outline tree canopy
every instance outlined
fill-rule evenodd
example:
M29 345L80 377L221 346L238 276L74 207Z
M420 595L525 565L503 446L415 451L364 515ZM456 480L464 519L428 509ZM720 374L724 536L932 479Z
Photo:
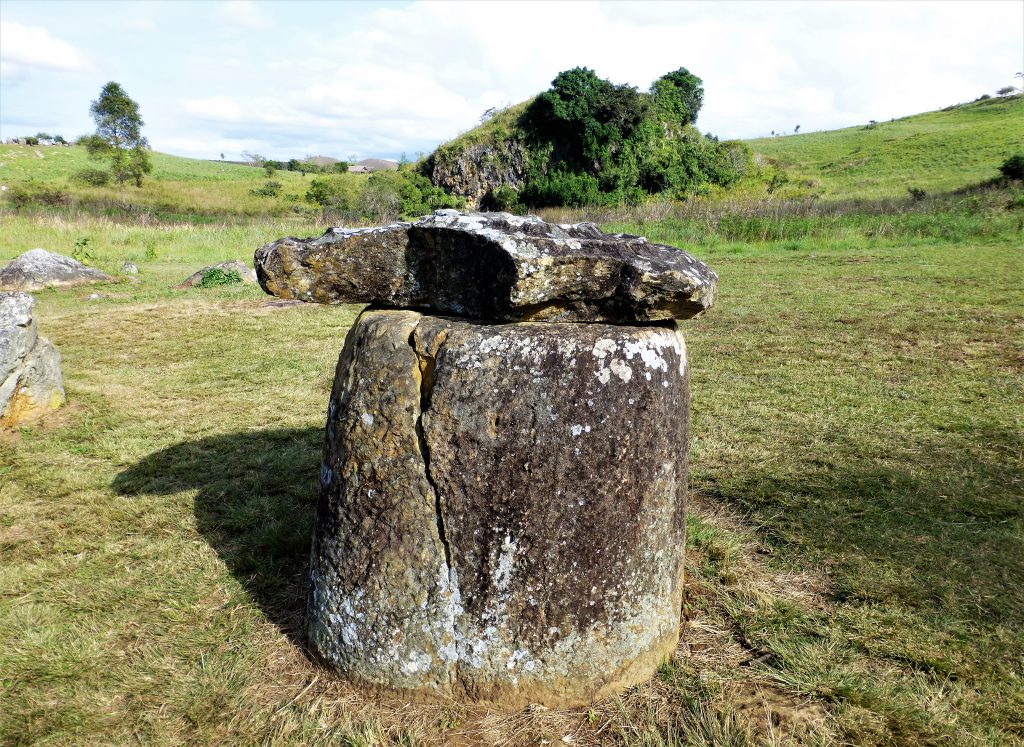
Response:
M137 187L141 187L143 176L152 170L148 152L148 143L141 133L143 123L137 102L133 101L118 83L111 81L104 86L98 99L92 102L90 112L96 124L96 132L85 141L90 156L99 159L108 158L111 163L111 173L121 187L127 179L132 179Z
M646 94L629 85L615 85L584 66L558 73L551 86L530 104L518 124L525 137L529 154L526 180L521 193L522 201L531 206L595 204L639 200L647 194L667 192L677 197L710 184L726 185L736 180L745 170L750 159L749 151L740 143L719 143L716 138L701 135L693 126L703 102L704 91L701 79L683 67L656 79Z

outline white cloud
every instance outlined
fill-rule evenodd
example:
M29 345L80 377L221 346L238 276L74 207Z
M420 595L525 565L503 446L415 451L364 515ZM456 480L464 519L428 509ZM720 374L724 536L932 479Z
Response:
M226 0L218 7L218 16L232 26L250 29L260 29L269 27L271 23L270 19L254 0Z
M54 37L43 27L26 25L11 21L0 21L0 73L5 77L12 77L21 74L24 70L36 69L77 72L91 71L92 66L78 50L64 40Z

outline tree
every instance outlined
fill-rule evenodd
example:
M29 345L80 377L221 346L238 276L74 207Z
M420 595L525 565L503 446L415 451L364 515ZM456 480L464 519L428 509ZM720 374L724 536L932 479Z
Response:
M699 111L702 106L704 93L702 80L688 71L684 66L663 76L654 82L650 89L655 105L659 110L681 124L692 124L696 121Z
M796 125L794 130L794 134L798 134L800 129L800 125Z
M995 93L999 96L1006 96L1014 93L1017 89L1013 86L1006 86L998 89Z
M120 187L130 178L141 188L143 175L153 170L148 155L148 142L140 133L144 123L140 115L138 104L132 100L118 83L111 81L104 86L98 99L91 104L90 112L96 124L96 133L87 139L86 146L91 157L99 159L109 158L111 162L111 172Z

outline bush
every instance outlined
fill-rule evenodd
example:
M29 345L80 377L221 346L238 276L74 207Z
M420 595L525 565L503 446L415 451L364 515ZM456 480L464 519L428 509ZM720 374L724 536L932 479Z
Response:
M89 245L92 240L88 237L81 237L76 241L71 255L73 259L85 265L89 265L94 260L94 254Z
M927 195L926 191L918 187L910 186L908 188L908 192L913 201L916 202L922 201Z
M242 283L242 279L239 273L235 270L230 270L226 271L218 267L214 267L205 272L196 287L205 289L213 287L230 285Z
M492 190L485 202L485 208L497 211L518 214L524 213L525 209L519 199L519 193L514 189L507 185L502 185Z
M1006 160L999 168L1003 176L1008 179L1024 180L1024 154L1017 153Z
M109 172L101 169L89 168L78 170L73 176L74 180L90 186L98 187L107 185L110 181L110 176Z
M12 185L6 194L15 208L20 209L34 204L49 207L58 207L70 204L71 198L66 188L59 186L48 186L31 183L23 185Z
M282 183L275 181L267 181L262 187L250 190L250 194L254 196L267 197L278 197L283 186Z

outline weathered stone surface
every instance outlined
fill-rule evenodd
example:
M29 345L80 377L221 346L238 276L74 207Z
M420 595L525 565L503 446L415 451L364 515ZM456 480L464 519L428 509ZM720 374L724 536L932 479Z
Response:
M129 275L139 275L139 270L138 266L134 263L129 261L125 261L122 265L121 269L122 273Z
M494 192L501 187L507 187L519 192L523 187L526 178L528 149L519 138L507 138L495 143L482 142L469 144L459 149L441 148L430 156L425 163L425 170L432 183L444 189L447 193L464 198L471 209L487 209L492 201Z
M402 690L418 695L492 701L509 708L535 701L549 705L581 705L647 678L677 644L682 584L687 467L688 395L685 343L674 325L633 327L598 324L483 324L404 311L364 311L351 330L339 362L329 410L311 574L308 626L311 645L338 673L365 686Z
M0 426L10 426L31 420L61 405L65 399L60 368L60 356L55 347L47 340L38 336L33 314L34 300L30 295L23 293L0 293Z
M112 282L114 278L64 255L38 248L27 251L13 260L0 270L0 291L19 291L30 292L42 290L49 287L65 287L102 282Z
M503 213L468 214L445 209L418 221L366 229L331 229L316 239L285 238L258 249L255 256L256 273L263 288L272 295L322 303L373 303L392 307L415 308L473 318L500 321L602 322L630 324L690 317L714 305L718 277L708 266L677 248L655 244L637 236L605 234L593 224L554 225L533 217L518 217Z
M197 286L201 283L205 274L211 270L216 269L220 269L226 273L233 271L238 273L241 279L244 284L255 284L257 280L255 271L240 260L231 260L204 267L191 275L183 281L177 287L180 289L185 289Z

